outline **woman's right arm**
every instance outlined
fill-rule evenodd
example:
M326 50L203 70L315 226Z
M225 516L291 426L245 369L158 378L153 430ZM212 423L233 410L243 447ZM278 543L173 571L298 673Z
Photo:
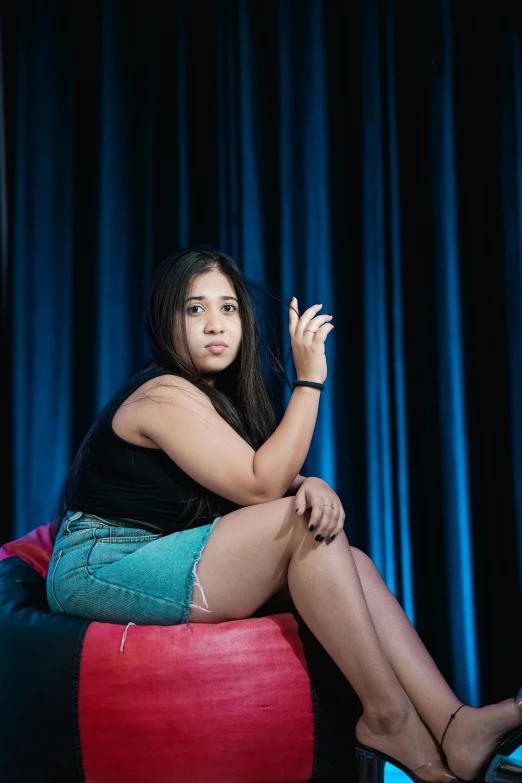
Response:
M254 475L262 488L266 501L283 497L289 486L303 466L310 447L317 418L321 391L310 387L298 387L293 391L284 415L278 427L254 455L253 467Z
M321 391L311 387L298 387L294 389L285 413L277 429L257 451L254 458L254 473L268 500L282 497L296 474L302 468L309 450L316 422ZM290 304L289 319L289 330L297 378L320 383L325 382L327 371L324 344L329 331L334 328L332 324L325 322L331 319L330 315L316 315L322 305L316 305L306 310L299 318L297 308L297 300L293 299ZM292 306L295 301L295 310Z
M161 386L148 387L145 396L136 408L136 426L138 431L156 444L185 472L198 483L215 493L241 506L254 505L283 497L305 460L314 430L320 394L319 390L298 386L293 393L282 421L268 440L256 451L221 417L205 394L183 378L163 375Z
M217 494L243 506L252 505L283 497L305 461L311 442L318 412L320 391L310 387L297 387L292 394L286 411L278 427L257 452L218 414L207 395L183 378L162 375L161 385L147 384L147 393L136 408L136 429L166 452L175 463L198 483ZM332 325L324 322L331 317L327 315L312 317L319 305L315 305L298 318L296 314L290 316L290 330L297 378L322 383L326 377L326 363L324 353L324 341Z

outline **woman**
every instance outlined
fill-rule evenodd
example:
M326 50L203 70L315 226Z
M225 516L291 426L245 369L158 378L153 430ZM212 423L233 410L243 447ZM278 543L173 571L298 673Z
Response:
M383 760L396 764L415 781L446 781L482 777L497 752L511 753L522 741L522 695L481 709L462 705L440 674L409 621L366 554L350 546L343 530L344 512L338 497L323 480L299 476L313 436L321 392L327 373L324 343L333 326L330 315L319 314L321 305L313 305L299 317L295 298L289 305L289 330L298 383L278 427L263 374L256 335L261 338L245 279L231 258L204 245L187 249L164 261L155 273L146 319L153 361L125 384L102 412L80 448L64 488L55 545L47 579L47 594L52 611L105 622L142 624L213 623L249 617L270 598L287 588L298 612L350 682L362 702L363 713L356 726L361 779L366 783L383 775Z

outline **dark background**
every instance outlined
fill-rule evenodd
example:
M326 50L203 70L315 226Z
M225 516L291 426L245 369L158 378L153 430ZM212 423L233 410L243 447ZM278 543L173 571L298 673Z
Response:
M522 386L522 233L522 106L521 9L510 3L426 2L229 1L64 3L24 1L2 4L2 173L3 507L0 541L8 541L52 519L58 493L76 449L102 405L144 359L142 311L152 270L165 256L188 244L207 241L230 253L249 277L299 301L301 311L320 300L337 324L327 349L329 374L312 447L301 473L324 477L342 498L349 540L369 553L404 606L446 677L464 701L482 703L515 695L522 642L522 424L519 411ZM283 356L289 351L285 308L275 314ZM271 378L280 417L289 392Z

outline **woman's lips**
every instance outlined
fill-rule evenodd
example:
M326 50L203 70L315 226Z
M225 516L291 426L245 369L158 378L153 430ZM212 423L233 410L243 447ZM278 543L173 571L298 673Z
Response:
M227 346L223 345L211 345L205 348L207 350L215 354L219 354L223 353Z

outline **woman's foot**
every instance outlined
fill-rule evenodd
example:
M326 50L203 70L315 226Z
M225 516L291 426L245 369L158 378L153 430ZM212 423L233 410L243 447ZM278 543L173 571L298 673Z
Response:
M431 735L412 706L407 712L400 715L371 715L366 711L359 720L356 727L356 737L359 742L389 756L402 764L417 776L432 783L439 780L443 783L453 783L457 780L444 764L441 759L439 750Z
M502 736L511 730L522 724L522 709L517 707L516 703L512 698L499 703L481 708L475 708L465 705L450 723L443 744L443 750L447 758L448 765L453 773L463 780L471 780L477 777L479 771L488 757L494 750Z

